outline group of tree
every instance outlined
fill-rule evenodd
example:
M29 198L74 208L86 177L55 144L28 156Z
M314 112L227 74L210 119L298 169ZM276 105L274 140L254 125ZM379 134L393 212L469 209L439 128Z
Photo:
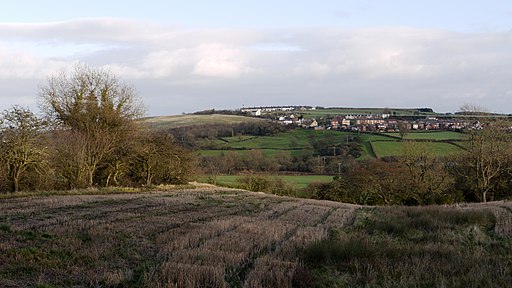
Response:
M333 175L339 174L354 162L356 158L361 155L362 148L357 136L351 138L341 142L330 135L326 137L311 137L308 142L308 148L304 149L294 148L293 138L290 150L285 148L277 153L266 154L264 149L236 150L221 150L215 155L210 155L200 156L200 163L203 173L210 175L227 174L236 174L248 172L272 173L276 172L291 173L289 172L302 173L309 173ZM291 153L295 151L300 153Z
M468 139L462 145L464 149L458 154L450 157L438 157L428 148L427 143L403 141L403 156L384 159L377 159L353 162L347 171L330 183L312 185L308 188L310 194L314 198L370 205L417 205L440 204L459 202L482 202L505 199L510 199L512 195L512 138L510 122L498 120L489 121L484 129L467 131Z
M3 112L0 117L0 191L11 191L45 189L70 189L118 185L129 186L168 183L185 183L194 175L196 164L193 155L175 143L172 136L165 133L151 132L138 127L136 120L143 115L143 107L132 87L122 82L109 71L79 64L71 71L65 71L49 76L46 83L40 88L40 104L45 117L39 117L27 109L17 106Z
M251 121L235 124L211 124L195 125L171 128L166 132L171 134L180 145L194 149L199 149L216 148L213 146L208 144L208 141L213 142L219 138L249 136L269 136L284 132L293 128L273 121L263 121L251 122Z

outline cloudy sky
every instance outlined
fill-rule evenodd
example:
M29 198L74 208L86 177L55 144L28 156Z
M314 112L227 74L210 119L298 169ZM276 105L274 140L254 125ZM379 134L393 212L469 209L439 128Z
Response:
M362 107L431 107L440 112L453 112L466 103L483 106L495 112L512 113L512 1L504 0L270 0L247 1L233 0L141 1L93 0L85 1L53 0L25 0L1 4L0 16L0 110L6 109L15 104L37 110L38 87L44 84L46 77L78 62L109 69L124 81L134 85L147 108L149 115L170 115L213 108L217 109L267 105L304 105Z

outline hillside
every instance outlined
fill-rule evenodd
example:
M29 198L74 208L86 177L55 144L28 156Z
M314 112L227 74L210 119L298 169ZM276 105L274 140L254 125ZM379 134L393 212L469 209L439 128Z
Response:
M193 125L216 124L236 124L250 122L254 122L267 121L260 118L232 115L213 114L209 115L202 115L186 114L185 115L163 116L147 117L138 121L143 125L155 129L167 129L171 128L184 127Z
M235 151L240 154L244 154L248 151L258 149L268 156L274 156L283 152L295 156L311 152L312 148L310 144L310 140L330 140L332 145L338 145L351 142L357 137L362 149L359 159L378 158L402 155L403 151L399 133L362 133L346 131L295 129L275 135L264 136L238 135L234 137L218 137L214 139L202 139L197 142L200 151L201 155L210 156L222 154L227 150ZM163 129L178 128L196 125L213 125L268 122L267 119L243 116L218 114L202 115L187 114L183 115L148 117L140 120L141 125L154 129ZM439 156L452 155L460 151L460 143L467 137L461 133L449 131L414 131L406 135L405 139L409 141L416 141L425 142L431 151ZM329 109L307 110L316 115L328 115L328 113L360 113L381 112L385 109L369 108L349 108ZM407 115L417 110L411 109L394 109L391 111Z
M301 285L305 287L344 287L349 284L355 287L371 287L454 286L472 283L474 287L510 287L512 283L511 263L512 207L509 203L499 203L445 207L416 208L394 207L371 208L325 201L296 199L235 190L221 190L209 186L191 190L108 195L53 196L5 199L0 200L0 287L289 287Z
M267 155L273 156L279 153L289 153L290 155L297 156L312 151L311 141L328 141L330 146L347 144L357 141L361 144L362 149L360 159L376 158L380 158L388 156L399 156L403 154L403 144L398 133L375 134L330 130L295 129L287 132L269 136L250 136L222 137L214 141L208 141L204 143L210 148L201 150L201 155L216 155L227 152L226 150L236 151L236 153L245 153L251 150L260 149ZM405 137L409 141L421 141L434 153L439 156L445 156L460 152L459 142L464 140L465 135L461 133L446 131L439 132L418 132L410 133Z

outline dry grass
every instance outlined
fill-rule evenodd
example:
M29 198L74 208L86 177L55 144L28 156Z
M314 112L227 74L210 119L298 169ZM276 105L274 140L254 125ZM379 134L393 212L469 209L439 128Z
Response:
M291 287L301 266L298 260L297 250L324 238L332 227L342 227L351 221L351 216L356 206L324 201L301 200L233 190L217 190L206 186L199 189L173 192L29 197L0 200L0 286L5 287L192 287Z
M455 273L468 272L475 281L493 275L493 279L478 283L492 286L493 280L501 279L499 283L508 283L511 274L510 251L499 250L509 246L512 233L512 204L504 202L443 207L409 208L402 207L362 209L358 206L326 201L290 198L243 191L217 188L206 185L194 190L98 195L69 195L0 199L0 287L310 287L327 276L327 286L353 282L359 285L405 287L414 282L454 284L450 273L443 270L447 266ZM339 268L321 271L320 276L313 276L306 255L313 260L324 257L332 264L338 262ZM428 282L430 276L436 273L442 276L440 282ZM490 259L491 250L505 258ZM478 265L467 265L465 258L475 261ZM340 272L339 267L355 273ZM334 254L320 255L324 250ZM350 261L341 262L336 257Z
M467 204L444 207L438 206L416 207L380 207L359 209L354 214L353 223L340 230L332 230L327 237L306 248L303 252L303 258L309 269L313 270L319 287L512 287L512 241L510 233L511 229L512 204L503 202L485 204Z

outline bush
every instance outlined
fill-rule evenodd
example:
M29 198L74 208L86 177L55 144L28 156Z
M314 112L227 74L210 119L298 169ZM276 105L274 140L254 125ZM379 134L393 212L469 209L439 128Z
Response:
M241 189L245 189L251 191L261 192L265 192L277 195L289 196L293 196L295 191L292 185L279 178L275 177L275 178L259 176L251 175L239 177L238 181Z

